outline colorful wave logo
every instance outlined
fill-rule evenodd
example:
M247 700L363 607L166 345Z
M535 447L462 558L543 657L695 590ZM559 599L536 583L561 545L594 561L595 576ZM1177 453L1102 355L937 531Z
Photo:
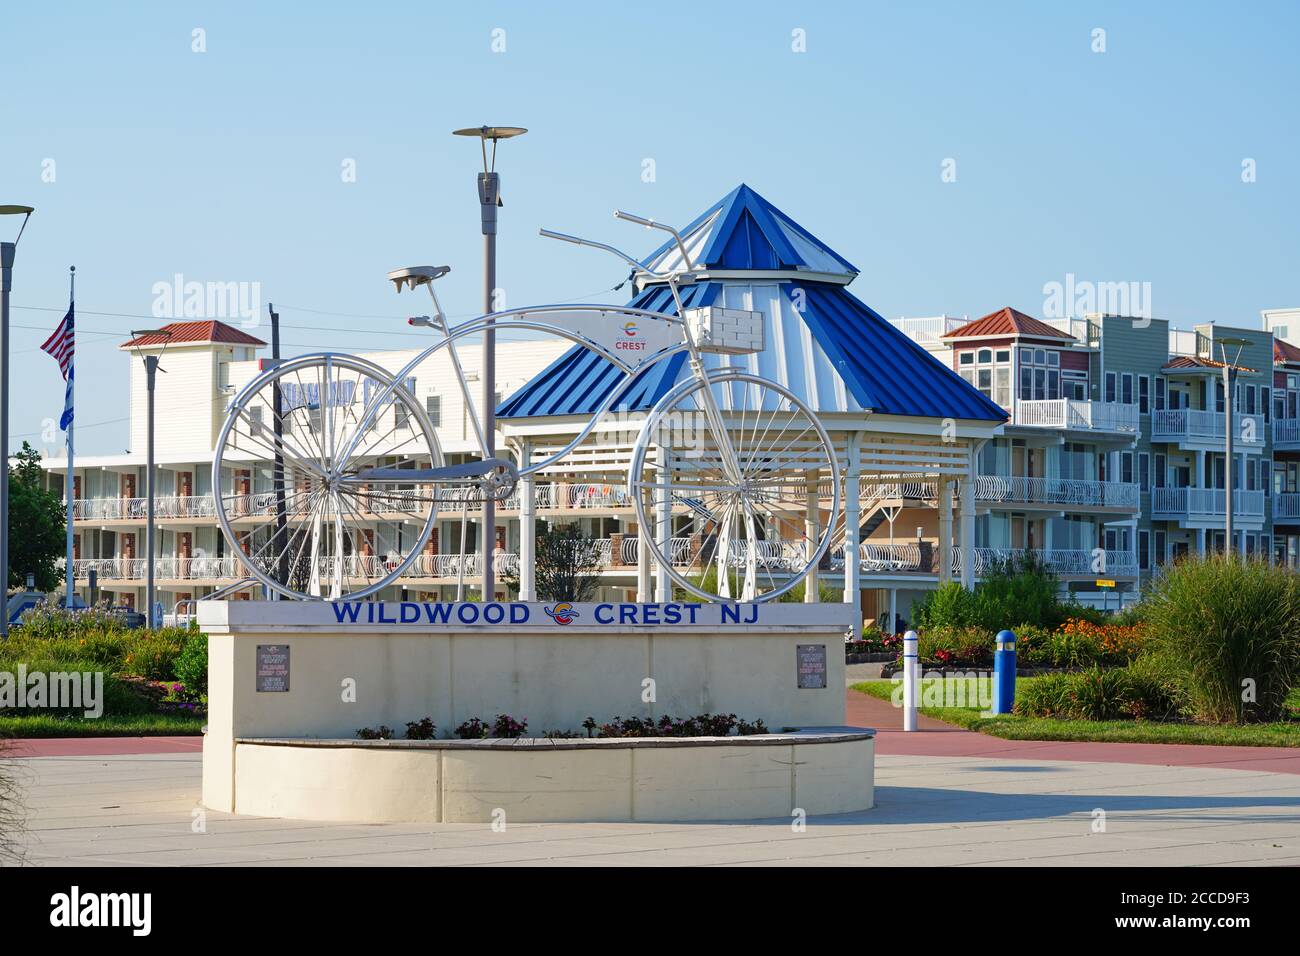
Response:
M629 321L622 327L625 335L632 337L636 335L638 328L636 322Z
M545 612L556 623L562 625L568 625L576 618L580 616L578 611L568 602L562 602L556 604L554 608L543 607Z

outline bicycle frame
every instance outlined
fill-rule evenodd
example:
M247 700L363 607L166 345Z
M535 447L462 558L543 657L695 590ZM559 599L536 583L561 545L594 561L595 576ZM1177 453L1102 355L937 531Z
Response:
M614 405L627 382L642 370L689 348L682 340L646 352L645 356L632 362L624 359L617 350L584 333L562 325L532 320L530 316L578 315L588 318L606 319L617 317L684 326L681 319L662 313L625 307L586 304L566 305L561 304L508 310L481 317L448 329L442 339L422 351L393 376L393 381L372 399L355 434L340 456L345 460L353 453L358 441L389 397L421 364L445 348L455 355L454 346L459 339L480 334L491 325L495 331L518 329L543 333L562 338L588 349L610 362L624 374L625 379L614 387L588 423L571 442L553 456L535 464L527 464L517 470L520 477L527 477L552 466L582 443L599 424ZM439 476L408 470L401 476L403 481L435 480ZM458 360L452 359L459 385L468 402L468 386ZM375 481L365 471L345 480L360 482ZM486 445L478 433L480 450L486 459Z

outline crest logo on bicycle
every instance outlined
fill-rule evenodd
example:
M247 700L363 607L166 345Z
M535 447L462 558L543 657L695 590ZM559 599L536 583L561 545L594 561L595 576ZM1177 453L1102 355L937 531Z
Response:
M556 604L555 608L544 607L545 613L556 623L562 625L567 625L571 623L579 616L579 612L568 602L562 602Z
M623 330L626 335L633 338L637 332L637 326L635 322L629 321L623 326Z

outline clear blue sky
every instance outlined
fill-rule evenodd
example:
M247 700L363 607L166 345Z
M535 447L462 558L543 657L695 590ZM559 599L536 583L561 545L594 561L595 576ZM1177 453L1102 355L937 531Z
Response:
M586 297L623 278L611 259L535 237L543 225L649 250L652 238L609 217L616 206L681 224L744 180L861 268L852 291L885 315L981 314L1007 304L1041 315L1043 284L1073 273L1085 280L1151 282L1154 313L1182 327L1209 320L1258 328L1260 308L1300 305L1300 151L1296 4L792 3L661 4L659 19L644 4L503 2L378 4L96 3L8 5L0 15L5 40L0 118L0 201L38 207L19 248L13 303L12 435L15 447L61 410L62 386L53 360L36 351L66 303L68 264L78 271L78 451L111 454L126 447L126 356L116 350L125 330L158 322L90 312L150 314L154 284L181 272L188 280L256 282L281 311L288 354L320 347L355 349L409 346L404 305L382 278L390 267L419 263L451 263L443 303L453 315L475 312L481 295L475 142L451 138L450 129L484 123L529 127L528 136L502 146L501 280L511 305ZM1242 183L1242 158L1257 161L1258 182ZM940 181L944 159L956 159L957 182ZM206 53L191 52L193 29L206 30ZM794 29L806 30L806 53L791 52ZM342 161L356 160L357 182L342 182ZM1093 29L1106 30L1106 53L1092 52ZM656 162L656 182L641 181L645 158ZM505 30L505 52L492 52L493 29ZM55 160L55 182L41 181L44 160Z

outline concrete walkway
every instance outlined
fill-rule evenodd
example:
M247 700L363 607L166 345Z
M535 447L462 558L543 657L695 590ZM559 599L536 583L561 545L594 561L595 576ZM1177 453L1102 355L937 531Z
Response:
M810 818L804 831L794 831L788 818L764 823L644 824L513 824L500 834L485 825L349 825L234 816L199 810L200 757L194 753L14 758L22 776L29 818L24 847L29 864L46 865L533 865L970 865L1010 863L1041 865L1171 865L1300 864L1300 777L1254 771L977 757L883 755L877 761L877 808L863 813Z

